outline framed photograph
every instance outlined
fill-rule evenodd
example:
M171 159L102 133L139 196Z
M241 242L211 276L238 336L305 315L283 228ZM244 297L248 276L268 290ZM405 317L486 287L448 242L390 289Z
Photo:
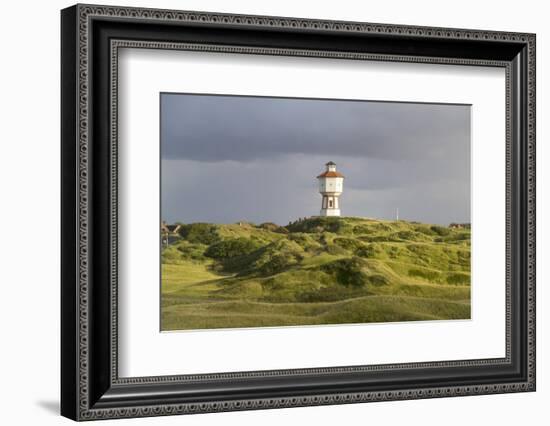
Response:
M535 34L86 5L77 5L61 11L62 87L62 369L61 412L73 420L85 420L535 391Z

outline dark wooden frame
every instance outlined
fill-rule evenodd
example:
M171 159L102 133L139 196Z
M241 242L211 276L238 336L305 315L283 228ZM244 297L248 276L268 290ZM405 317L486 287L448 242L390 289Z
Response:
M62 181L61 388L61 411L64 416L77 420L268 408L525 391L535 391L535 36L531 34L298 19L84 5L76 5L61 12L62 86ZM353 60L376 60L494 66L505 68L507 77L507 213L507 274L507 349L505 358L370 366L330 366L318 369L264 371L186 376L119 378L117 371L117 289L116 285L117 233L116 115L117 49L124 46L169 49L212 50L248 54L315 56Z

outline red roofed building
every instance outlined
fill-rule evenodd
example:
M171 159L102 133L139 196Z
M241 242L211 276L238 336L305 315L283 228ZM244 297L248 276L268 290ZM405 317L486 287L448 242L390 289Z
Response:
M319 184L319 191L322 196L322 207L320 213L321 216L341 216L339 197L343 190L343 184L344 176L336 170L336 164L331 161L326 164L326 171L317 176Z

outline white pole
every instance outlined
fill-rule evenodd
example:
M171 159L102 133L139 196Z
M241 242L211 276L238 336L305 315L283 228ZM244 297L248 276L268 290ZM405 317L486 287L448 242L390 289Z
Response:
M399 208L397 208L396 211L396 221L399 221Z

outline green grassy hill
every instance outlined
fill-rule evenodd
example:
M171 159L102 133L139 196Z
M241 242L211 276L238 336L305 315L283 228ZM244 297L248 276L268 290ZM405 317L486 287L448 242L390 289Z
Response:
M222 225L199 223L184 225L180 228L178 239L162 250L161 329L166 330L379 322L470 318L470 230L401 221L386 221L362 218L326 218L315 217L294 222L283 228L271 223L257 225L245 223Z

